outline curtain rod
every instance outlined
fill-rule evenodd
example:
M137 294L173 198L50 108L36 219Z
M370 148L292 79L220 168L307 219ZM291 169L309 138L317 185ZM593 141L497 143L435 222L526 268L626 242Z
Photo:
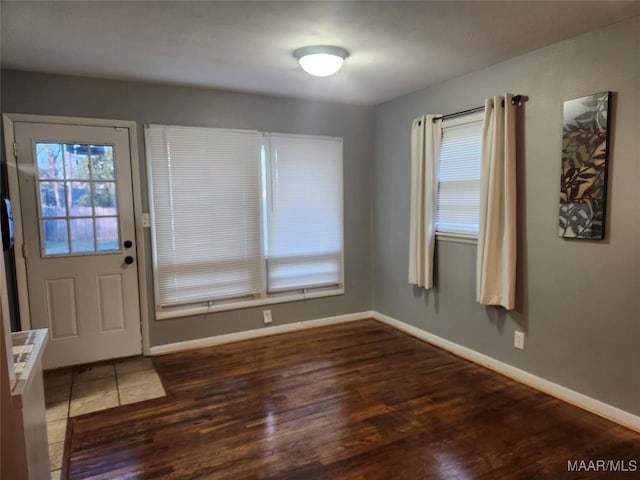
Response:
M473 108L433 118L433 123L434 123L440 120L444 120L461 116L474 113L481 112L485 110L485 106L481 106ZM512 97L511 104L518 106L529 97L526 97L519 94ZM502 106L504 106L504 99L502 102Z

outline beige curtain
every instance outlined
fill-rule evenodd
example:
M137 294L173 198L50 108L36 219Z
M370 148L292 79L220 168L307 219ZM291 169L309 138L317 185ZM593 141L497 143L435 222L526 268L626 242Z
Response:
M433 272L435 237L435 221L437 194L437 172L441 135L441 122L432 120L441 115L426 115L414 120L412 125L411 140L411 196L410 229L409 270L408 279L410 283L429 289L433 287Z
M480 188L480 219L477 254L477 302L486 305L499 305L508 310L514 309L515 303L516 245L516 146L515 142L516 128L516 106L511 104L512 95L508 94L504 98L497 96L486 100L483 133L483 147L481 161Z

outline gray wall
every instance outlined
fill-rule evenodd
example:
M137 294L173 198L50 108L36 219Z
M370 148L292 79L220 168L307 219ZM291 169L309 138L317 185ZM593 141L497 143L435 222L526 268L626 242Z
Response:
M375 135L373 205L373 292L374 309L437 335L633 413L640 414L640 202L639 146L640 124L640 22L637 18L572 39L379 105L375 112ZM413 118L426 113L450 113L483 104L483 98L507 92L531 97L520 111L518 166L519 209L518 308L513 312L475 304L475 245L437 241L437 288L427 293L408 285L407 277L410 189L410 125ZM615 92L614 97L607 232L605 241L568 241L557 237L562 101L606 90ZM525 351L513 349L513 330L526 331Z
M156 345L264 327L261 313L264 308L271 308L274 325L367 310L371 307L370 197L373 117L373 108L292 99L214 90L11 71L2 71L1 98L3 112L105 118L136 121L138 125L138 139L143 185L146 185L143 125L148 123L245 129L255 129L261 131L336 136L343 137L344 161L345 275L346 291L345 295L219 313L150 322L151 345ZM148 283L152 295L152 264L149 256L146 260ZM147 230L145 241L150 254L150 238ZM154 311L151 297L149 300L150 313ZM143 203L146 211L147 197L145 190Z

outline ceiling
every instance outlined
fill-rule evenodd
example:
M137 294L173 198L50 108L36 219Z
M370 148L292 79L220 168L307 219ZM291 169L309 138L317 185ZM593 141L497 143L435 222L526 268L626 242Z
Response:
M250 2L241 1L173 2L129 1L32 2L3 0L0 7L2 68L121 79L150 81L328 100L358 104L376 104L471 71L485 67L536 49L639 14L640 1L436 1L406 2L402 1ZM302 71L291 54L296 48L313 44L331 44L344 47L352 53L335 77L313 78Z

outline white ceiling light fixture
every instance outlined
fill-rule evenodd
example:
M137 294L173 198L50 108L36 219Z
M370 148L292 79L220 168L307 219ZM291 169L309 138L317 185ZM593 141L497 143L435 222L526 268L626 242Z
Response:
M335 74L342 66L345 59L349 56L349 52L343 48L335 46L320 45L310 46L300 48L294 51L294 55L298 60L304 71L314 76L321 77L329 76Z

